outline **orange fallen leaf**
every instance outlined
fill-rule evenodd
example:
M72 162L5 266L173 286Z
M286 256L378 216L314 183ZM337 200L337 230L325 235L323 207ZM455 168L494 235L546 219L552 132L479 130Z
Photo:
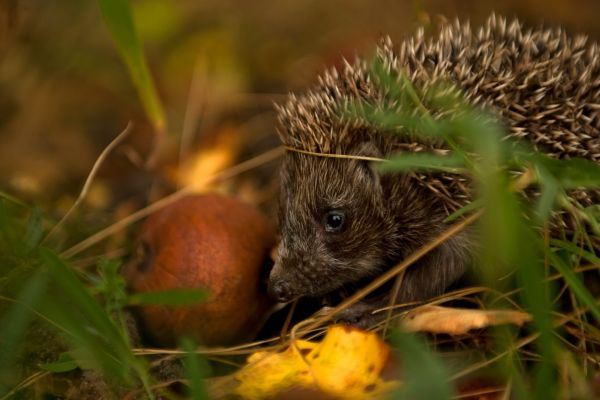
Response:
M189 187L196 193L205 191L210 184L206 180L215 174L231 166L234 162L240 145L238 131L233 127L227 126L222 128L214 134L215 139L211 146L202 148L191 154L187 158L181 165L175 168L171 167L167 169L167 174L170 180L179 185Z
M510 310L485 310L454 308L435 306L424 306L409 312L403 321L403 326L406 331L411 332L426 332L440 334L460 335L474 329L479 329L491 326L503 324L513 324L519 326L531 320L531 316L525 312Z

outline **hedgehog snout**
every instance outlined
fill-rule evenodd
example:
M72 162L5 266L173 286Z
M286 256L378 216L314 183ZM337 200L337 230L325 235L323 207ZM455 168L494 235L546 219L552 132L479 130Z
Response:
M272 299L283 303L291 301L294 297L294 292L291 284L289 280L282 272L282 269L279 263L276 263L273 268L270 274L268 282L268 294Z
M292 300L293 296L289 283L284 280L278 279L280 280L270 280L268 290L270 297L279 302L284 303L288 302Z

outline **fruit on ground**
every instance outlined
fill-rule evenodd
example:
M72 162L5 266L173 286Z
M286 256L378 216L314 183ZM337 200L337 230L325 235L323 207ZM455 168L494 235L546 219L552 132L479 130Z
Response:
M177 307L163 306L144 306L137 309L144 332L160 345L173 345L183 336L190 337L203 345L224 345L251 339L261 327L270 305L264 286L265 268L269 258L269 252L274 244L274 233L268 221L258 210L235 199L216 194L188 196L155 213L146 220L139 236L140 255L123 270L130 292L154 292L182 288L206 288L209 298L197 304Z

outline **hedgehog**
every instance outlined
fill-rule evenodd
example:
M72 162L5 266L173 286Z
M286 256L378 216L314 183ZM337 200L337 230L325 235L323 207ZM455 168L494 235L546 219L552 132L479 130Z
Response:
M367 160L385 158L399 152L444 151L438 144L416 137L390 134L359 117L352 119L340 112L340 105L359 100L379 104L385 97L385 89L375 84L369 62L358 57L352 64L347 62L341 70L331 69L321 76L316 87L301 95L290 94L286 102L277 106L280 139L287 150L280 171L281 188L279 205L280 242L275 262L269 277L269 291L276 300L284 302L301 297L317 298L358 287L385 271L445 230L447 216L467 203L471 196L468 180L461 175L441 173L382 173ZM581 157L596 162L600 161L600 48L585 36L568 36L562 28L525 29L519 21L491 15L482 27L476 30L458 20L445 24L434 36L426 37L422 29L395 49L388 37L377 47L377 57L388 70L403 74L415 87L424 90L436 82L446 81L457 87L470 105L492 112L504 126L507 137L526 141L538 151L558 159ZM464 232L449 239L406 271L396 298L390 300L391 290L384 290L344 311L338 318L346 322L367 323L372 311L391 300L401 303L424 300L441 294L464 273L473 260L473 236ZM578 191L573 194L584 205L600 203L597 191ZM323 157L319 154L349 155L354 158Z

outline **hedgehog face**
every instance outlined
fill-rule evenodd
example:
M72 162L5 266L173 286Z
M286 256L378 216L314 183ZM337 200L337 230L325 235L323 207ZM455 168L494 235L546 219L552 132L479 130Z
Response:
M269 280L270 293L279 301L285 301L304 296L314 297L329 293L344 285L355 282L378 271L384 257L384 240L388 218L384 218L383 195L379 175L366 161L330 158L294 153L288 153L285 158L281 174L280 225L281 237L277 259Z

